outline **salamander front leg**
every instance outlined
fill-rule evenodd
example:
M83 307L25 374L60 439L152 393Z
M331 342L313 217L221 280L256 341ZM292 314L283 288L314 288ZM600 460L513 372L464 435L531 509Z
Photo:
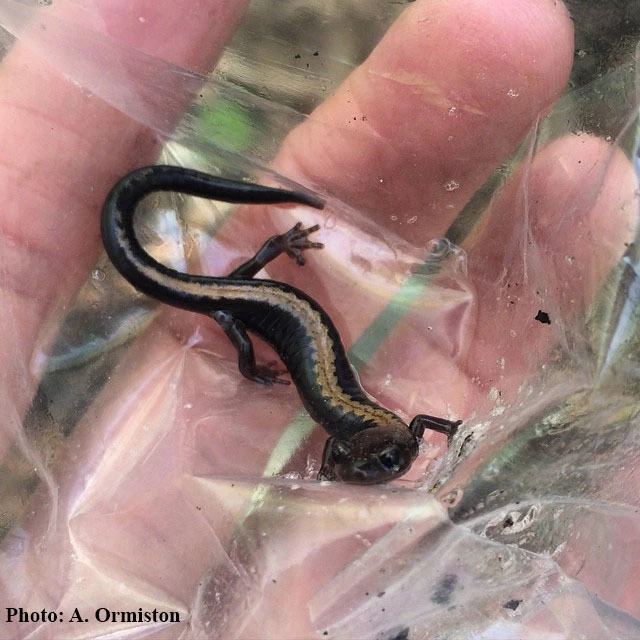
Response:
M330 437L326 442L322 458L321 466L316 479L323 481L334 481L338 479L335 472L335 464L348 460L350 453L350 449L348 443L341 441L334 437Z
M453 438L462 422L461 420L453 421L427 415L416 415L409 425L409 428L419 441L422 438L425 430L432 430L446 435L449 442Z
M278 377L287 373L286 369L281 370L275 369L268 365L257 365L252 342L243 324L226 311L217 311L211 315L222 329L235 347L238 354L238 366L241 373L245 378L261 384L270 385L275 383L287 385L291 382Z

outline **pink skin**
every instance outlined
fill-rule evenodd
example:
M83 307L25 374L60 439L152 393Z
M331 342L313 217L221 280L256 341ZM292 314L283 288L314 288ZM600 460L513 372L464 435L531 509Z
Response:
M444 232L460 208L562 93L571 67L573 51L572 25L562 3L550 0L435 0L412 3L370 56L305 123L289 135L275 163L280 172L363 211L419 247ZM255 476L261 472L272 446L299 407L294 389L264 389L238 379L231 347L210 324L179 311L165 310L162 321L136 344L88 426L73 436L97 487L108 487L97 501L101 515L75 519L87 542L138 576L151 564L175 576L170 594L187 607L195 595L216 526L219 534L232 526L216 508L207 513L207 525L182 526L193 511L183 506L171 513L158 508L167 494L179 505L194 487L179 485L182 471ZM156 136L103 102L91 98L19 43L0 64L1 209L0 214L2 381L2 439L11 442L36 384L28 368L43 321L75 296L100 251L99 208L111 184L128 170L154 161L161 143ZM408 346L400 337L420 332L420 319L408 316L384 345L384 362L375 357L365 372L364 384L374 390L387 373L399 381L390 400L409 414L446 412L463 418L486 401L486 391L498 381L507 396L512 394L557 336L533 322L525 359L519 341L506 339L511 328L533 316L537 302L528 299L511 311L492 287L504 269L519 274L522 254L504 254L502 238L520 229L515 210L524 177L517 173L492 205L493 217L468 240L470 275L477 292L475 339L454 363L415 340ZM577 287L575 312L581 311L632 233L619 221L632 210L621 205L633 191L631 166L618 154L609 163L609 145L583 137L559 140L536 157L527 180L539 196L529 212L540 250L552 254L559 285ZM198 72L211 68L241 15L244 3L234 0L156 0L94 0L92 13L76 13L77 2L54 2L61 17L81 23L85 18L107 36ZM271 625L280 638L311 636L306 601L354 550L346 548L285 572L253 612L242 638L264 637ZM312 257L303 270L284 258L273 265L272 275L300 286L334 314L349 347L386 301L354 286L346 296L332 296L331 291L345 291L344 277ZM66 520L87 477L75 477L71 462L60 478L58 536L30 568L37 577L70 565ZM222 232L244 256L284 222L254 207L241 212ZM149 443L149 454L137 464L110 451L112 441L139 445ZM127 432L127 424L162 430L167 412L175 412L181 425L158 438ZM180 402L191 407L188 414L176 408L167 389L177 371L185 371ZM561 257L567 254L586 261L596 250L604 256L579 277ZM199 326L202 347L215 353L216 363L184 344ZM422 213L416 225L400 227L390 221L390 214L406 215ZM603 186L596 198L581 197L593 183L593 169L601 171ZM50 526L49 515L32 522L34 539ZM572 218L557 218L559 200L572 201ZM278 601L291 614L276 622L270 615ZM274 419L257 437L249 425L264 421L265 413ZM495 367L497 351L515 365L504 370ZM132 551L133 565L117 554L124 547ZM224 425L210 419L212 413L230 416ZM461 186L450 192L442 186L452 178ZM135 375L141 370L155 371L145 382ZM427 390L415 397L415 379ZM109 529L112 515L122 526Z

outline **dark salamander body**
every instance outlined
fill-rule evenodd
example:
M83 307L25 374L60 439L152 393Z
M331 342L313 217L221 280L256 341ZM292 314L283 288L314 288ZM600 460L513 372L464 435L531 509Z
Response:
M283 372L256 363L248 330L271 345L281 358L308 412L332 437L327 441L319 478L366 484L386 481L406 473L418 454L419 442L426 427L452 436L460 423L422 415L415 417L408 426L395 414L381 407L366 395L352 369L334 324L321 307L301 290L277 281L252 279L266 264L284 252L304 265L303 250L323 246L306 238L319 228L302 229L300 223L286 233L269 239L254 257L225 277L194 276L171 269L157 262L141 248L134 231L134 213L140 201L151 192L168 191L234 203L260 204L295 203L321 208L324 202L309 194L228 180L180 167L154 166L134 171L121 180L112 190L104 204L101 223L104 245L111 260L120 273L138 290L167 304L207 315L218 323L237 349L241 374L262 384L289 383L279 377Z

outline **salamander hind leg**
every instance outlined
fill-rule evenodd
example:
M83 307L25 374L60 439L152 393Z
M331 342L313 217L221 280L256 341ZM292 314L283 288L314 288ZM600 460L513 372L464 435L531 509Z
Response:
M290 382L279 377L287 373L286 369L276 369L269 365L258 365L256 362L253 344L243 324L230 313L225 311L217 311L211 316L223 330L234 346L238 354L238 366L241 374L248 379L265 385L280 384L288 385Z

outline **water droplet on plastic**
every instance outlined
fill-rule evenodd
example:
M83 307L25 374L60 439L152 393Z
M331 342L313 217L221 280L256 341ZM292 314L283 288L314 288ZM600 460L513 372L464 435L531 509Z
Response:
M586 51L581 49L577 51L577 56L581 58L585 57L587 54L587 52Z
M412 224L416 222L418 218L418 216L413 216L410 218L406 220L407 224Z
M335 228L337 222L336 221L336 217L332 215L325 220L324 227L327 229L331 229Z
M427 248L429 252L428 261L439 261L446 258L458 248L445 238L438 238L430 241Z
M519 93L513 89L509 89L506 94L510 97L518 97L519 95Z
M449 115L452 116L456 114L457 110L458 109L454 106L452 106L449 110Z
M425 259L426 262L438 262L449 261L448 268L462 275L467 275L467 256L465 251L445 238L438 238L430 241L426 247L428 254Z
M92 279L96 280L97 281L104 281L106 277L106 275L104 271L100 269L94 269L91 274Z
M456 181L454 180L450 180L443 185L445 190L449 192L451 192L456 190L460 188L460 184Z
M516 330L511 330L510 332L510 336L513 338L515 338L517 335L515 331Z

